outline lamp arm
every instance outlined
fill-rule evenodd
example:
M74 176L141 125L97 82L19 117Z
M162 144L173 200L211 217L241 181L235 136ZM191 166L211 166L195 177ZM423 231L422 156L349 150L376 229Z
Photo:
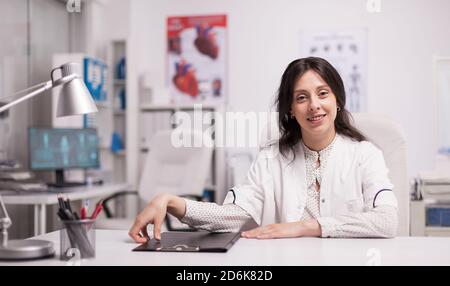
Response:
M78 75L74 74L72 74L61 78L54 81L49 81L38 85L38 86L43 84L42 88L37 89L30 93L20 98L0 107L0 113L1 113L16 105L20 103L44 92L54 87L65 84L78 77Z
M52 82L51 81L47 81L44 86L20 98L0 107L0 113L1 113L18 104L35 96L42 93L43 92L52 88L53 86Z
M8 239L8 234L7 230L11 225L12 223L9 217L1 196L0 197L0 244L1 242L0 247L4 247L4 249L7 245Z
M46 83L47 82L43 82L25 89L15 93L8 97L3 98L1 101L4 103L9 101L10 98L11 100L11 101L17 98L18 98L19 95L22 96L21 94L27 93L40 87L44 86Z

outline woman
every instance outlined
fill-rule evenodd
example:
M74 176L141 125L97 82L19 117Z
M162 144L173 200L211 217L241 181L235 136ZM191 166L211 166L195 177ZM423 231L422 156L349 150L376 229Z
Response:
M396 235L398 220L397 201L393 192L386 165L381 151L371 143L356 129L350 124L350 114L345 108L345 92L343 82L335 68L325 60L320 58L311 57L296 60L289 64L282 77L277 100L278 121L281 136L277 143L263 149L258 155L249 172L245 183L235 187L228 193L223 205L191 201L173 195L163 194L156 196L138 216L128 234L138 243L146 242L149 238L146 227L149 223L154 225L154 238L160 239L160 228L167 212L193 227L217 232L238 231L251 217L260 227L242 233L242 237L262 239L306 236L321 237L392 237Z

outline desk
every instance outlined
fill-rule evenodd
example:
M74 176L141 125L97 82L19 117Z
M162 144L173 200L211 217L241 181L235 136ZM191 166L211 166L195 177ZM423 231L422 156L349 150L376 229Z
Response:
M202 265L235 265L239 266L302 265L364 265L371 264L378 256L380 265L450 265L450 238L442 237L400 237L392 239L338 239L302 238L263 240L253 240L241 238L236 243L227 253L187 253L155 252L132 252L131 250L137 246L128 236L126 230L96 230L96 259L79 261L80 265L140 265L144 266L159 265L193 266ZM47 259L23 262L0 262L1 265L78 265L72 261L59 261L59 232L57 231L34 238L53 241L55 245L56 257Z
M72 201L97 197L101 197L111 195L117 192L128 190L131 186L122 182L121 184L110 184L76 187L52 189L48 192L34 192L26 193L24 192L16 195L2 194L2 197L5 204L28 205L34 205L34 235L46 234L46 205L58 204L57 195L59 193L63 193Z

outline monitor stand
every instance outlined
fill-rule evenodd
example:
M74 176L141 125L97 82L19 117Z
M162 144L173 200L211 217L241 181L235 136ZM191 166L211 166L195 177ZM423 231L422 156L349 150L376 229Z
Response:
M64 170L62 169L60 169L55 171L56 175L56 181L55 183L47 184L51 187L60 188L73 187L82 186L86 185L86 182L66 182L64 178Z

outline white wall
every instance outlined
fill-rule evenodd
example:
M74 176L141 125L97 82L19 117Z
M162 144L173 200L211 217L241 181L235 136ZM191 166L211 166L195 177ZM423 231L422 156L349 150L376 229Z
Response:
M229 25L229 101L231 110L248 111L267 111L271 105L283 71L289 62L299 56L299 32L303 29L329 29L368 28L368 111L392 118L404 128L408 144L408 173L411 177L420 171L433 168L437 149L435 109L432 85L432 55L450 55L450 40L448 30L450 26L450 0L381 0L381 13L369 13L366 8L366 0L321 0L317 1L301 0L217 0L213 1L193 0L132 0L130 10L130 47L132 48L129 69L134 71L130 76L135 76L144 71L150 71L154 78L155 85L165 85L165 53L166 42L165 25L167 16L224 13L228 15ZM137 91L137 79L133 77L129 91L130 101Z
M97 57L107 60L108 44L109 46L111 40L127 38L129 25L129 0L91 0L85 2L85 13L83 22L85 29L86 52Z
M63 53L69 51L69 14L64 3L56 1L38 0L30 1L31 8L30 17L30 76L30 85L33 85L50 80L50 72L53 68L52 63L52 57L54 53ZM43 95L36 97L31 100L31 114L29 122L29 126L37 127L38 126L50 126L51 122L51 112L42 112L47 109L50 111L52 103L51 92L47 91ZM22 152L26 154L26 143ZM25 127L23 131L25 135L27 131ZM25 141L27 137L23 137Z
M105 13L106 17L104 23L104 29L106 33L105 35L108 40L120 39L124 39L128 37L129 31L130 20L129 18L130 0L103 0L103 5L105 8Z

